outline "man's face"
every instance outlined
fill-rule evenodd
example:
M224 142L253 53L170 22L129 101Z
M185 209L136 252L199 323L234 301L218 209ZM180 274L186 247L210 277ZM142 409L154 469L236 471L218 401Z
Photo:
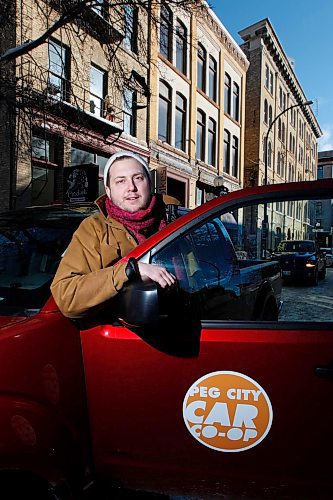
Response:
M124 158L115 161L110 168L109 173L108 185L106 187L106 193L115 205L126 211L133 213L141 209L145 209L149 204L151 197L150 184L144 167L134 158Z

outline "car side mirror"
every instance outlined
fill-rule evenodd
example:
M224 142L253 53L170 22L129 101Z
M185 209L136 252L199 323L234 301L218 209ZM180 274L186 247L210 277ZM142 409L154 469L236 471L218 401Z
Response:
M133 327L137 327L150 326L157 323L160 319L159 292L159 287L155 282L151 281L146 282L142 281L134 281L125 285L118 295L117 300L117 315L118 319L124 326Z

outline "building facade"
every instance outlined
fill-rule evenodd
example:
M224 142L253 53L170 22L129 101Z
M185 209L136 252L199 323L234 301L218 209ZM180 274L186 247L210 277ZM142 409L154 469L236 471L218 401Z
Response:
M295 73L293 64L287 57L269 19L265 19L240 31L240 35L244 41L241 47L249 59L250 65L247 75L246 100L244 182L246 186L310 180L315 179L317 174L317 140L321 135L320 128ZM257 238L263 254L267 248L275 248L281 239L303 239L309 234L312 223L310 219L310 207L302 206L302 202L264 207L258 215L262 225L257 229L260 234Z
M315 202L315 225L318 242L321 247L333 249L333 193L331 200L323 200ZM326 151L318 152L318 162L317 175L318 179L325 178L333 178L333 150Z
M66 24L52 33L43 44L15 60L1 65L8 76L1 81L0 119L2 123L0 134L0 166L3 183L2 209L19 207L35 204L92 199L104 191L102 177L104 165L111 154L120 149L128 149L149 157L146 128L148 113L147 98L149 94L147 84L148 70L147 47L148 27L147 14L144 10L125 4L118 9L104 9L105 2L94 7L86 8L75 17L75 21ZM11 5L11 13L6 24L7 36L1 36L1 54L7 49L38 38L60 17L62 3L55 0L15 0Z
M243 176L245 101L246 73L249 64L244 54L229 34L221 22L206 4L194 14L173 8L162 2L160 13L160 26L152 43L151 88L152 94L149 144L151 151L151 166L155 173L159 192L167 192L180 199L182 204L192 208L212 198L216 194L219 184L230 190L239 189L243 183Z
M180 11L171 3L151 3L148 10L125 2L114 9L106 2L97 2L96 7L86 8L72 21L52 32L45 42L13 61L2 63L3 77L0 82L0 129L1 209L15 208L36 204L91 199L103 192L102 172L108 157L117 150L125 149L137 152L149 160L155 190L176 196L184 206L193 207L214 196L216 185L224 184L230 190L241 188L243 181L245 98L246 73L248 62L244 54L206 3L196 9L186 6ZM9 10L0 40L0 53L35 39L47 31L60 16L65 3L58 0L4 0Z

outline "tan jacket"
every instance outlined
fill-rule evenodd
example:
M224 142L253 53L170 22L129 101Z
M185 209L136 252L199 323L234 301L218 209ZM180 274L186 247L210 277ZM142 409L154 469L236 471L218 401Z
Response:
M125 272L126 263L116 263L125 256L137 245L137 241L124 227L121 223L107 216L104 208L105 194L95 202L101 212L84 219L73 235L72 239L59 265L58 269L51 285L51 292L61 312L69 318L80 318L95 310L116 295L127 280ZM169 197L162 197L165 203L171 202Z

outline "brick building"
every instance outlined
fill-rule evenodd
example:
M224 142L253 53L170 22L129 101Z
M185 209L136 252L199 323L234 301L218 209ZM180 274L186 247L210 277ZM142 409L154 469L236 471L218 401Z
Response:
M34 204L43 204L61 200L93 198L103 191L102 172L107 158L118 149L128 149L139 153L148 158L147 135L147 78L148 70L147 39L148 33L147 12L129 5L119 9L104 10L102 3L94 7L84 9L73 22L58 29L42 44L27 54L12 62L1 64L7 78L1 79L0 126L0 164L3 195L1 199L2 208L12 208ZM62 3L55 0L16 0L10 3L10 12L1 39L1 54L7 49L38 38L60 17Z
M0 133L1 209L68 200L91 198L103 191L102 174L106 160L115 150L126 149L138 152L149 159L156 190L177 196L185 206L193 207L212 196L216 179L230 189L239 189L243 181L245 86L248 62L244 54L212 11L204 3L200 9L171 10L167 3L153 4L148 11L128 4L106 9L106 2L97 2L96 7L86 8L70 23L53 32L45 42L25 55L2 65L3 77L0 82ZM8 14L0 36L0 52L38 38L59 18L64 3L57 0L6 0Z
M294 71L294 66L285 53L269 19L264 19L238 32L244 41L241 47L249 59L250 65L247 75L246 98L244 180L245 186L272 183L290 182L315 179L317 172L317 140L321 135L321 130L312 110L309 105L302 105L307 99ZM263 211L258 214L263 225L269 228L268 237L263 230L261 239L263 248L274 247L282 239L304 238L308 233L311 224L307 208L291 201L288 205L269 207L268 212ZM265 160L267 140L267 162Z

